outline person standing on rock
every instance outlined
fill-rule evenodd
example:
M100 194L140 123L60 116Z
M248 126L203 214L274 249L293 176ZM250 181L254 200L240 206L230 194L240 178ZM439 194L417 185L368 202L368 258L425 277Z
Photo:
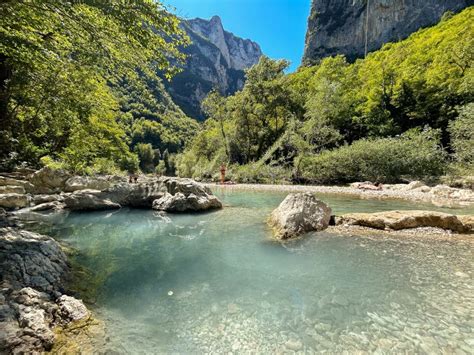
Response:
M220 170L221 176L221 184L225 184L225 180L226 168L225 164L221 164Z

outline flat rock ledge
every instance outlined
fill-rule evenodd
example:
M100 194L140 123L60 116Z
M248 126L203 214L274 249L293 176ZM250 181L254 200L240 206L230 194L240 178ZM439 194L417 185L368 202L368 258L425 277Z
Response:
M430 211L411 210L413 211L390 211L375 213L356 213L346 214L336 218L336 225L352 225L384 230L401 230L427 227L438 228L446 230L450 230L457 233L474 233L474 216L464 215L458 216L446 213Z
M272 213L268 222L273 231L274 238L278 240L285 240L298 237L308 232L325 230L328 226L331 218L331 208L311 193L291 193L284 200Z
M117 209L122 207L145 208L154 209L167 212L195 212L222 208L222 203L214 196L209 188L193 180L170 177L152 178L141 178L138 183L129 183L124 176L101 176L91 177L71 176L67 172L45 168L27 175L17 173L0 175L0 207L9 210L20 210L22 214L45 211L58 211L63 209L75 211L91 211Z
M0 229L0 267L1 273L0 296L0 353L22 354L27 353L41 353L51 350L55 343L58 331L78 322L84 322L90 318L90 314L83 302L71 296L64 294L63 283L69 271L65 255L56 241L49 237L19 229L9 227Z

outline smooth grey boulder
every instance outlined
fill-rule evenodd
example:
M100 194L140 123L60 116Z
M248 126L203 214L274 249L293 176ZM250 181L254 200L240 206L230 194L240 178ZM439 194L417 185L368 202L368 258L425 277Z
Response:
M28 207L29 201L28 195L22 194L12 193L8 193L10 194L1 194L0 197L0 207L7 209L12 209Z
M64 203L65 207L71 210L83 211L92 210L102 210L117 209L122 208L120 204L112 201L106 197L102 191L98 190L80 190L68 195L64 199Z
M212 195L201 196L197 196L191 192L188 196L180 192L178 192L173 195L167 192L162 198L158 199L153 202L153 209L162 211L171 212L182 212L191 211L195 212L222 208L222 204L216 197Z
M320 231L326 229L329 224L331 216L331 208L311 193L291 193L284 200L272 213L268 222L272 228L274 233L274 237L279 240L284 240L294 238L311 231Z
M64 192L72 192L80 190L90 189L97 190L103 190L108 188L111 186L111 182L105 177L98 177L78 176L74 176L70 178L65 182Z
M151 208L154 200L161 198L165 193L167 191L165 186L158 180L151 181L134 184L126 183L120 183L115 185L110 188L103 191L100 196L110 200L123 206L127 206L141 208Z
M30 183L34 185L33 192L37 194L47 194L56 193L64 191L65 186L66 182L71 176L69 173L63 170L58 170L52 169L48 167L45 167L32 174L29 178Z

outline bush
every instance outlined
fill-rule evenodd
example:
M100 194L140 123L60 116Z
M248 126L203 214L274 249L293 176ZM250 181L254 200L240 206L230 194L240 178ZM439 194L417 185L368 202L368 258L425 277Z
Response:
M351 145L347 145L331 151L326 151L318 155L309 155L300 157L297 162L297 173L304 181L321 184L346 183L369 180L374 182L389 183L401 182L402 178L425 179L431 179L443 174L446 162L446 155L439 145L439 132L434 130L427 130L423 132L417 131L410 131L400 137L356 141Z
M266 165L259 163L252 163L241 166L234 166L229 169L229 177L236 182L243 183L251 183L274 184L289 183L291 174L290 170L281 166L273 165Z
M462 175L474 175L474 103L470 103L462 107L459 111L459 117L454 121L449 124L449 130L451 141L451 148L453 149L455 162L452 164L451 168L453 174Z

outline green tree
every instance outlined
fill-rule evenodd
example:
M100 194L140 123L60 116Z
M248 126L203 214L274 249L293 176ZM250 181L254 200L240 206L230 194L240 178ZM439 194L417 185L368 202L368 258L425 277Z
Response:
M173 64L183 58L178 49L187 42L187 38L179 26L178 20L158 2L149 0L137 0L126 3L119 0L86 0L78 2L50 0L2 1L0 5L0 107L0 159L5 159L15 151L17 158L37 163L41 156L49 155L56 159L72 159L71 165L76 166L78 160L91 167L94 159L114 159L118 165L117 156L130 154L125 142L125 133L117 116L118 106L116 95L110 87L118 84L124 77L133 77L138 69L152 76L158 69L170 75L176 70ZM87 137L88 133L95 135L91 144L81 146L74 144L78 137Z

